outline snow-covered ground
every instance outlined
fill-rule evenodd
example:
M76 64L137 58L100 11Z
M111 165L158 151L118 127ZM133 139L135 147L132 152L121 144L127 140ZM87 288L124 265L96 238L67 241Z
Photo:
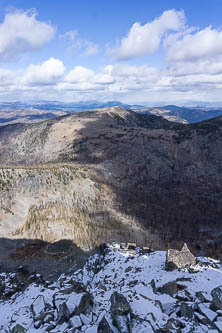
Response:
M89 333L102 332L130 332L134 333L165 332L179 332L183 333L194 332L222 332L222 308L220 309L220 297L222 306L222 291L217 303L218 308L213 307L211 291L215 288L222 285L222 267L217 260L206 258L197 258L197 264L191 268L169 271L165 271L166 252L162 251L142 254L139 248L134 251L127 251L121 250L118 244L114 244L107 249L89 258L83 269L68 275L62 275L56 283L45 282L38 277L23 291L13 291L10 297L3 296L0 302L0 332L11 332L15 333L25 332L32 333L51 332L55 333L64 332L85 332ZM3 283L10 292L11 284L10 274L0 274L0 292ZM118 293L113 298L114 292Z

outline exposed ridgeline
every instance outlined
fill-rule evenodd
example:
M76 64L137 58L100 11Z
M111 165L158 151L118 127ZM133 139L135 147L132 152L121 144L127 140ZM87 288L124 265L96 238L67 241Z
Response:
M221 216L222 210L222 150L222 118L220 117L195 124L178 124L154 115L140 114L118 107L112 107L94 111L78 113L31 125L18 124L5 126L0 129L0 157L2 168L0 179L2 185L1 200L2 212L0 232L6 232L4 226L8 225L7 236L36 237L48 240L55 240L61 237L71 237L77 241L76 229L81 236L78 245L88 247L106 241L136 241L139 245L164 246L170 242L187 242L199 251L202 245L208 250L220 251ZM82 193L84 186L89 187L91 191ZM55 169L61 175L59 180L55 173ZM20 195L21 188L25 194ZM71 169L75 169L74 175Z

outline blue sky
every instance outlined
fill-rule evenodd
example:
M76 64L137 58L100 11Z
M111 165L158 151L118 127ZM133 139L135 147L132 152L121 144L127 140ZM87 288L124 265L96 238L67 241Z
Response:
M221 95L222 83L222 0L209 1L137 0L107 1L91 0L57 0L16 0L12 1L0 0L0 101L25 100L40 100L44 99L70 101L93 100L119 100L130 103L173 103L182 104L199 101L218 102L222 101Z

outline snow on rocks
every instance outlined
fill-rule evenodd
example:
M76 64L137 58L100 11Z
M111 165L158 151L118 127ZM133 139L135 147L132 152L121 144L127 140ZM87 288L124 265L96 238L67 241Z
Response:
M171 270L188 267L196 264L196 260L194 256L190 251L188 248L186 242L183 246L182 250L180 251L173 249L171 249L167 250L166 259L166 269Z
M48 332L57 333L79 332L96 333L143 333L179 332L183 333L194 332L222 332L222 313L221 302L222 288L221 284L222 278L222 266L216 260L205 258L196 258L193 272L187 267L169 271L165 270L166 251L146 252L142 251L133 244L130 248L114 244L104 248L96 254L89 258L83 269L67 275L63 274L54 284L48 284L42 279L32 277L24 290L16 287L16 275L5 273L0 274L2 289L7 291L0 300L0 332L21 333L19 332L36 333ZM13 282L12 297L8 294L11 282Z

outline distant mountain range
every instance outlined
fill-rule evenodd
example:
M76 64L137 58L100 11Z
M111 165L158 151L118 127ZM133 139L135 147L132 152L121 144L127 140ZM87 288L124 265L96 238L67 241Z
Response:
M220 107L211 106L200 104L200 106L192 107L171 105L161 106L150 106L126 104L119 101L112 101L102 102L98 101L76 102L67 103L58 101L44 101L22 102L4 102L0 103L0 126L3 125L15 123L31 123L54 118L76 112L81 112L93 110L101 108L116 106L122 107L129 110L133 110L139 113L153 114L154 115L161 116L170 121L182 123L195 123L222 115L222 106Z
M168 106L160 107L151 107L135 108L131 108L134 110L141 113L146 113L161 116L170 121L173 121L183 123L196 123L222 115L222 107L220 108L198 107L200 106L194 107L181 107L174 105L166 105Z

